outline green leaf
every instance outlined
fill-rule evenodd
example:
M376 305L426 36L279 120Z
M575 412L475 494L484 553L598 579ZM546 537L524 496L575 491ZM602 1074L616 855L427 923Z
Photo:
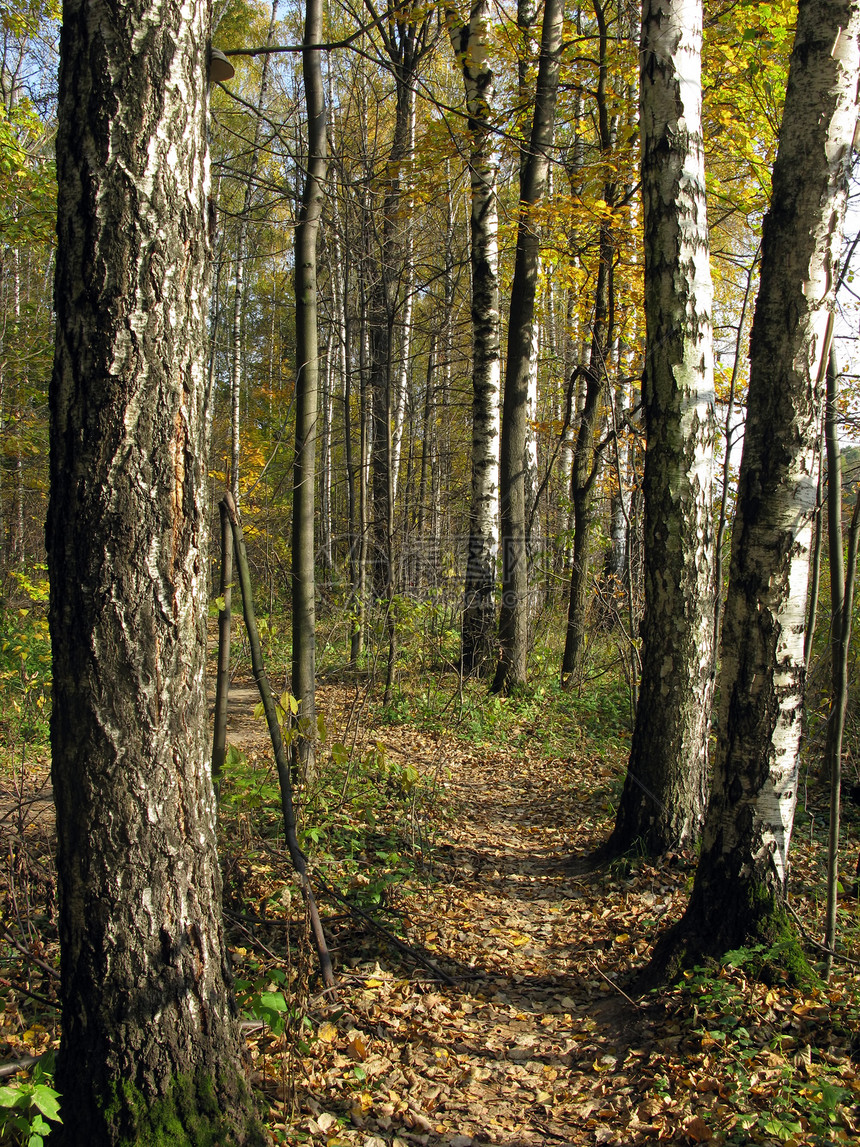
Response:
M38 1084L33 1087L32 1100L33 1104L49 1119L56 1122L62 1122L59 1113L59 1094L45 1084Z
M11 1086L0 1087L0 1107L9 1108L14 1108L25 1107L29 1105L29 1097L19 1087Z
M280 1013L288 1012L288 1005L282 992L261 992L260 999L261 1006L268 1009Z

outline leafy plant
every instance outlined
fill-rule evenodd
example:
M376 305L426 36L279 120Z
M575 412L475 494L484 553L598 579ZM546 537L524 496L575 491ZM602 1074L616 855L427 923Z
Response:
M18 590L17 603L6 602L0 610L0 688L5 699L6 720L13 726L17 724L19 738L25 741L46 739L51 683L51 650L47 619L48 581L38 576L45 568L38 565L31 576L20 571L13 571L11 577Z
M49 1122L62 1123L59 1112L59 1095L54 1089L52 1076L41 1063L37 1063L30 1079L17 1082L0 1088L0 1142L28 1147L42 1147L50 1129Z

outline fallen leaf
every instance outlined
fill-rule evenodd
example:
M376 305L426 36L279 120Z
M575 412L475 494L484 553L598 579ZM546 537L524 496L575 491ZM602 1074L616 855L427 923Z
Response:
M687 1122L684 1129L687 1136L697 1143L709 1141L713 1137L711 1132L707 1125L701 1117L697 1116Z

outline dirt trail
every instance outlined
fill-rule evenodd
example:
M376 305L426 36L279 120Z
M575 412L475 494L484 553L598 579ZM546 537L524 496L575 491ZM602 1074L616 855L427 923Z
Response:
M672 1138L672 1129L657 1110L639 1102L654 1076L647 1068L655 1044L653 1008L631 1005L612 981L648 949L657 917L680 908L681 874L651 875L652 891L638 874L634 904L632 883L603 872L571 876L571 825L576 825L576 847L583 851L599 844L606 817L601 789L608 771L599 761L580 766L577 774L563 761L548 762L525 749L474 748L454 738L388 727L374 731L395 759L410 761L439 778L441 803L448 806L432 855L432 880L408 901L408 939L457 982L442 984L371 934L365 944L374 957L341 971L338 1003L312 1002L319 1038L304 1061L299 1091L304 1113L287 1141L300 1143L309 1132L316 1142L372 1147L418 1143L433 1147L466 1147L471 1144L631 1144ZM625 1072L634 1066L638 1084Z

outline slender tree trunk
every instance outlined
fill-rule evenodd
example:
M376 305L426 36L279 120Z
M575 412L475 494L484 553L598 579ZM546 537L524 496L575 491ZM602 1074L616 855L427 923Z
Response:
M231 638L233 561L233 536L226 508L222 501L219 505L221 535L221 553L220 594L222 603L218 616L218 646L215 701L213 723L212 773L216 786L220 780L226 756L227 708L229 695Z
M57 149L59 199L56 285L57 335L51 392L51 494L47 530L51 591L50 616L53 652L52 773L57 815L62 1037L56 1071L64 1123L51 1140L74 1147L115 1147L164 1141L166 1127L174 1147L201 1143L262 1144L239 1061L238 1028L222 923L205 687L207 596L209 396L206 385L207 270L211 257L207 220L208 160L206 139L209 8L198 0L130 4L108 11L96 0L67 0L62 28Z
M539 254L539 234L534 209L541 199L546 185L552 141L562 44L563 0L546 0L533 120L529 146L522 166L516 258L510 309L500 457L500 495L502 562L502 602L499 623L499 658L491 691L509 693L525 685L528 647L528 576L524 463L529 372L531 361L535 300Z
M300 889L309 913L312 934L320 962L320 969L325 987L334 987L334 973L315 899L308 875L306 859L299 845L289 757L285 748L278 708L271 690L263 659L261 642L253 602L253 593L241 522L231 496L227 493L222 503L230 520L233 534L238 580L242 595L243 611L250 650L253 674L258 687L274 753L279 784L285 840L292 864L300 879Z
M411 156L412 120L415 82L429 27L429 17L413 12L416 0L410 0L391 24L379 27L395 82L394 131L387 163L382 211L381 246L376 280L370 293L370 385L373 423L372 466L373 581L375 594L389 602L394 594L394 571L392 565L395 478L392 422L396 411L394 334L399 322L403 301L400 286L406 268L408 228L403 220L404 168Z
M307 0L302 60L308 122L307 168L296 236L296 438L294 465L292 534L292 665L291 684L293 696L300 702L299 737L294 743L298 763L306 780L315 776L316 711L315 706L315 509L314 502L319 373L317 315L317 244L327 166L326 117L320 53L315 46L322 42L322 0Z
M587 620L593 515L592 511L593 495L602 460L602 444L596 441L603 417L605 393L608 381L607 358L611 335L612 263L616 249L608 225L600 227L598 275L595 292L595 308L588 367L584 369L585 393L577 430L571 474L570 497L574 530L566 635L561 674L562 682L568 684L580 679L583 670L587 645Z
M592 501L602 459L597 437L604 413L605 390L609 382L608 361L614 334L614 264L616 256L616 241L610 219L606 217L599 226L598 267L588 366L584 372L585 392L576 435L571 473L570 496L574 534L566 635L561 674L562 682L568 685L581 678L587 645L587 617L593 524ZM603 4L595 0L594 9L598 30L598 82L596 95L599 145L602 157L608 164L615 144L615 128L609 110L609 33ZM617 181L613 176L604 182L603 199L610 207L616 203Z
M320 399L321 416L320 423L319 498L319 555L325 583L329 584L334 566L332 474L332 404L334 364L334 337L330 331L323 357L322 383Z
M728 501L731 483L731 460L734 438L734 417L737 380L740 365L746 317L752 290L754 273L759 261L760 246L747 273L747 279L735 343L735 351L727 406L724 439L725 454L723 464L719 511L714 552L714 614L713 637L713 671L716 676L722 617L723 585L723 550L728 523Z
M812 468L821 382L829 350L828 332L857 112L859 5L847 0L801 0L773 180L772 202L764 226L761 281L752 332L750 384L722 645L720 732L701 857L691 900L684 918L654 954L659 966L682 947L687 959L759 941L768 944L792 934L783 908L788 874L788 854L796 800L804 679L804 629L815 484ZM778 957L786 968L790 949Z
M259 165L259 143L263 120L258 116L254 121L254 133L243 197L243 203L237 234L236 261L231 339L232 360L231 375L231 457L229 487L235 503L239 506L239 488L241 457L241 406L243 366L242 332L246 298L245 287L245 268L248 220L254 196L254 185ZM261 110L265 103L268 83L269 55L264 54L261 66L260 89L256 107ZM267 43L273 42L279 0L273 0Z
M402 212L404 216L403 231L403 265L401 275L403 282L403 297L400 312L400 356L394 391L392 415L391 474L392 514L398 491L402 444L411 366L415 285L416 274L414 253L415 245L415 211L411 171L404 180ZM408 113L408 140L406 168L410 167L415 148L415 93L411 85L408 91L409 104Z
M471 139L470 168L471 204L470 228L472 347L472 442L469 535L462 633L462 664L464 673L489 673L494 649L496 575L499 535L500 329L498 251L497 157L489 122L495 85L487 48L490 0L477 0L466 24L452 7L446 10L450 38L463 73Z
M828 530L831 600L831 703L828 721L825 759L830 779L826 922L824 942L828 950L825 962L826 979L830 978L837 931L838 856L841 810L842 745L849 690L848 659L852 625L853 593L860 533L860 490L856 497L849 535L847 563L843 551L842 512L842 467L838 431L837 386L839 371L833 346L831 346L827 375L827 391L825 419L828 481Z
M706 805L709 722L713 689L712 652L714 617L712 482L715 425L711 312L712 298L705 192L704 151L701 124L702 0L646 0L643 11L641 67L642 171L645 248L646 363L643 384L646 448L644 483L645 533L645 607L641 630L643 652L639 700L626 779L607 851L618 854L637 844L653 855L694 843L699 833Z

